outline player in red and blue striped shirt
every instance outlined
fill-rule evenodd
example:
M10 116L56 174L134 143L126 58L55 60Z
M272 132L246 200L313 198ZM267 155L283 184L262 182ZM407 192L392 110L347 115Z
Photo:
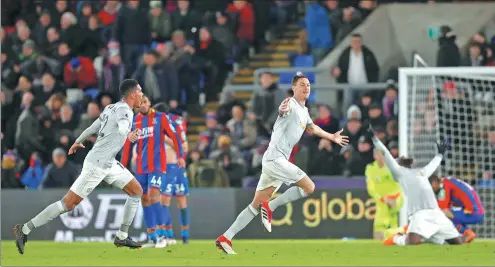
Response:
M184 168L185 164L183 156L182 144L170 122L166 114L162 112L158 112L151 108L151 103L147 97L143 97L143 101L140 109L140 113L134 117L132 129L133 131L137 129L139 133L138 141L133 144L127 140L123 148L121 162L125 167L130 159L133 145L135 146L137 158L136 161L136 177L143 189L143 193L142 203L145 220L150 241L158 247L162 247L166 246L166 240L158 243L156 229L156 225L166 224L167 218L167 214L163 213L160 203L160 191L162 184L166 179L167 161L165 149L163 145L165 141L166 135L171 139L178 155L178 165Z
M177 163L176 153L168 138L165 145L168 159L167 166L167 178L165 183L162 183L162 194L161 201L165 212L168 212L172 197L176 198L178 206L180 210L181 234L182 242L185 244L189 242L189 210L187 204L187 195L189 194L187 173L186 168L180 168ZM169 113L169 107L164 103L159 103L154 106L158 111L168 113L169 118L172 123L172 127L175 128L177 134L182 143L186 155L187 151L187 138L185 130L185 122L181 116ZM171 217L167 217L169 218L164 226L167 232L165 232L168 244L175 244L174 234L173 230Z
M434 174L429 178L433 189L436 194L439 206L449 218L453 221L460 233L466 237L467 242L470 242L476 237L473 231L467 228L467 225L478 224L483 221L485 212L484 208L478 195L474 189L470 185L463 181L452 177L440 178Z

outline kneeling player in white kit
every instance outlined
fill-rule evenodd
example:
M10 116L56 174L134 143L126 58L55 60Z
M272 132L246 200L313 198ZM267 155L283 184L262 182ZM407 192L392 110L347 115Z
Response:
M372 127L368 130L373 133L373 142L376 148L384 154L385 163L391 172L393 176L400 184L404 192L407 202L407 213L409 220L409 224L406 235L397 234L389 239L391 243L397 245L417 245L426 242L442 245L446 242L449 244L463 244L461 236L452 223L439 208L437 200L429 182L429 178L436 170L439 166L443 158L443 154L447 151L449 146L448 142L437 143L438 153L429 164L422 168L411 168L412 163L412 159L401 157L398 163L393 157L383 143L375 136Z
M263 157L262 164L262 172L253 201L242 211L229 229L216 240L216 246L226 254L236 254L232 248L231 240L237 233L247 226L250 221L258 214L258 208L261 204L261 220L266 229L271 233L272 212L278 207L305 197L314 191L315 186L311 179L299 168L288 161L292 150L305 132L330 140L342 146L348 145L348 137L340 135L342 130L334 134L327 133L313 123L305 104L310 94L310 82L305 76L298 74L292 80L292 88L295 97L285 99L279 108L279 115L274 126L269 146ZM290 188L274 200L268 201L283 183L297 185Z
M122 224L114 240L114 244L119 247L141 248L141 244L137 243L128 236L128 230L133 220L140 203L140 199L143 191L140 185L130 172L119 163L115 158L117 154L122 148L127 138L134 143L138 137L137 132L130 132L133 118L133 113L132 109L140 107L143 93L137 81L128 79L121 82L119 89L123 101L107 106L98 119L79 136L69 150L69 155L75 153L78 148L84 148L83 142L94 133L98 135L97 140L85 159L81 173L63 199L48 206L35 217L23 225L18 224L13 228L19 254L23 254L27 237L32 230L45 224L62 214L72 210L103 181L121 189L129 195L125 204Z

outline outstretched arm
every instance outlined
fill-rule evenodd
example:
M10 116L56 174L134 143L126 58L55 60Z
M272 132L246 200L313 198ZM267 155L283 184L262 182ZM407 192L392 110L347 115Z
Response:
M172 138L174 148L177 154L178 158L183 158L183 150L182 152L181 145L182 145L175 131L171 128L171 124L168 118L164 113L162 116L162 128L163 126L165 132L168 136L171 140Z
M375 147L377 149L382 152L383 156L384 154L384 159L387 166L392 173L395 179L399 173L402 167L400 166L382 142L375 136L373 136L372 140Z
M424 176L428 178L429 177L433 174L440 165L442 161L444 153L445 154L449 149L450 151L450 138L448 137L442 141L437 143L437 155L431 160L429 164L422 168L421 171L422 171Z
M322 129L317 125L313 123L310 123L306 128L306 132L312 135L315 135L322 138L327 139L338 144L343 147L344 146L346 146L349 142L349 140L347 136L342 136L341 134L343 130L343 129L333 134L327 132Z

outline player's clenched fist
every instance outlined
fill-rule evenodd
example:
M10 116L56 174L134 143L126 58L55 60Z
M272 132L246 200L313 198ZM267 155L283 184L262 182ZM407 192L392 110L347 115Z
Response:
M279 112L281 117L282 116L288 112L289 110L289 102L290 98L286 98L281 104L279 107Z
M139 135L138 133L138 129L135 130L130 132L129 132L128 136L128 140L132 143L133 143L138 140Z

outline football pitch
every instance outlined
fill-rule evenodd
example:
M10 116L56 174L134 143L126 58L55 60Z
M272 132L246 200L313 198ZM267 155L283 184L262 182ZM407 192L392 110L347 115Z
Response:
M1 266L21 266L79 266L83 265L94 266L164 266L168 265L221 266L328 266L336 265L391 266L493 266L495 262L494 255L495 241L476 240L471 244L460 246L444 246L424 245L412 247L384 247L379 242L371 241L301 240L234 240L234 249L239 255L226 255L217 250L212 239L208 241L193 241L187 245L176 245L161 249L150 248L135 250L130 250L126 248L116 248L112 243L60 243L37 241L29 241L26 245L26 251L24 255L19 255L13 241L2 241L1 246Z

